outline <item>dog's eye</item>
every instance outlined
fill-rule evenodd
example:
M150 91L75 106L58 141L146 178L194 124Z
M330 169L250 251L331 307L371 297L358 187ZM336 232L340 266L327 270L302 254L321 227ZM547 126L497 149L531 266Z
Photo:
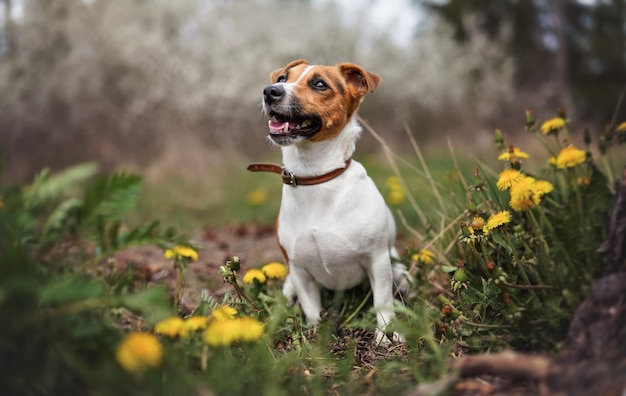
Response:
M277 82L278 83L282 83L286 82L287 78L286 75L282 75L278 77Z
M323 80L319 79L312 81L311 86L316 89L319 90L325 90L329 88L329 87Z

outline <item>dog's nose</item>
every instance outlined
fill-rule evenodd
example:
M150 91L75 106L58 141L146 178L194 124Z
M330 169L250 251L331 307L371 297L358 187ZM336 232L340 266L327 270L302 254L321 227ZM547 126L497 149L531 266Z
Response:
M265 88L263 92L264 96L264 99L266 103L270 104L283 98L285 94L285 91L283 87L279 85L270 85Z

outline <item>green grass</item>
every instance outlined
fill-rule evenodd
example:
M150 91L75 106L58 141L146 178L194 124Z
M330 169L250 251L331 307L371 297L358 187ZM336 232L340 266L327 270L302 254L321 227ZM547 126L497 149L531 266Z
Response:
M208 226L220 226L228 224L242 224L253 222L273 224L278 214L281 199L282 183L278 175L260 172L254 173L246 171L247 161L243 160L237 165L220 172L217 180L203 179L197 181L171 178L166 182L144 182L140 203L132 215L133 222L142 223L158 214L164 223L189 232ZM400 165L400 172L405 176L408 189L421 207L429 208L433 203L435 198L431 190L423 184L423 177L414 171L414 159L407 153ZM456 194L462 192L454 162L445 154L429 154L427 161L434 178L450 188ZM394 173L385 157L370 155L361 156L357 154L354 158L363 164L383 195L386 196L389 192L386 182ZM419 219L407 200L400 204L391 206L395 213L401 211L409 224L418 225ZM256 191L265 195L264 203L251 204L249 196ZM470 160L466 158L462 161L471 172ZM276 158L271 161L279 164L280 159ZM217 174L207 170L206 175Z

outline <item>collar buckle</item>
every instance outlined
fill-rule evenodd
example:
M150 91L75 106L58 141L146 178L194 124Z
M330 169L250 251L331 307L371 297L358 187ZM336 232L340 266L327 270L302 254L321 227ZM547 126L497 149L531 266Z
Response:
M287 184L293 187L297 187L297 181L296 176L292 173L288 171L283 167L281 171L281 175L285 184Z

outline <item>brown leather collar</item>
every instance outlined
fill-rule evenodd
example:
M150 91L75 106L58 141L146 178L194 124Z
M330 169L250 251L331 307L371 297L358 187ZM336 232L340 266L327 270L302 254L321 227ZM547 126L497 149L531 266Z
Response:
M280 174L283 180L283 183L295 187L299 185L313 185L323 183L332 179L342 174L351 164L351 157L345 161L345 165L343 168L339 168L319 176L307 177L297 177L283 167L275 164L265 163L252 163L247 168L248 171L257 172L268 172Z

